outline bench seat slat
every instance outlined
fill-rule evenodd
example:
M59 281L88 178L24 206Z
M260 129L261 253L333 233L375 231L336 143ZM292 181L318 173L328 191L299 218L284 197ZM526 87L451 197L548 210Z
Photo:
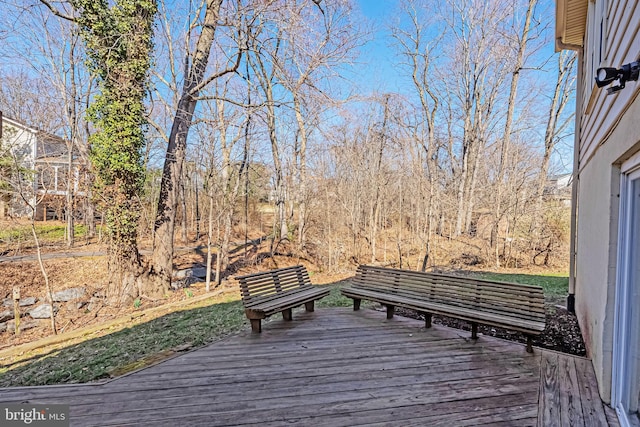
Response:
M313 295L320 291L324 290L320 288L311 288L307 289L300 289L280 292L266 297L254 298L244 304L246 308L256 308L269 307L273 305L277 305L279 301L283 301L285 299L305 298L306 295Z
M433 295L434 297L453 298L459 295L465 297L472 297L475 295L482 295L483 299L512 305L529 304L534 307L543 307L544 305L541 301L542 296L537 294L531 295L524 293L520 294L502 293L484 290L480 291L478 289L467 287L451 287L426 284L422 285L418 284L404 284L401 288L384 285L377 285L353 283L353 287L365 289L379 289L388 292L414 292L421 295Z
M296 274L288 274L284 275L270 276L262 278L258 281L249 280L245 279L240 280L241 283L246 283L247 287L258 290L258 289L267 287L272 286L276 282L283 285L292 283L299 284L305 283L310 284L309 278L302 275Z
M544 330L545 326L544 321L536 321L516 318L512 316L502 316L495 314L462 308L455 308L448 305L425 302L421 302L414 300L371 291L359 290L354 290L344 287L343 292L345 296L353 297L376 301L382 304L387 304L435 314L458 318L462 320L473 322L479 322L509 329L535 334L539 334Z
M515 287L512 285L506 287L498 286L493 286L485 282L481 283L475 283L471 280L467 279L463 281L448 280L443 278L434 279L428 276L421 280L418 277L402 278L402 286L409 286L413 285L422 286L433 286L439 288L448 288L453 289L458 288L462 289L472 287L482 286L483 290L488 293L522 295L531 295L540 296L544 294L540 288L528 285L519 285ZM351 280L353 284L359 286L367 286L398 287L400 282L397 278L383 276L379 277L364 276L356 277ZM430 273L422 273L426 275L430 275Z
M532 285L524 285L519 283L507 282L500 282L492 281L487 279L463 277L440 273L429 273L418 271L395 269L383 267L370 266L359 266L359 268L366 268L366 271L362 271L364 275L370 272L376 272L376 274L385 275L391 275L399 273L404 277L414 276L419 278L424 275L427 275L429 279L441 278L454 281L471 281L477 283L484 283L491 286L520 288L523 287L530 287L539 289L542 292L540 287Z
M540 317L545 318L544 303L522 301L520 302L512 298L503 300L490 297L488 298L478 297L475 301L474 299L460 298L466 295L460 294L441 295L428 292L423 293L419 290L396 290L386 291L382 289L357 287L353 289L365 289L373 291L384 292L391 295L396 295L405 297L445 302L452 305L457 306L499 311L536 315Z
M328 289L316 289L305 292L293 294L284 296L280 299L273 301L271 301L261 304L246 306L246 309L263 312L266 317L286 309L298 306L306 302L313 301L329 294L330 290Z

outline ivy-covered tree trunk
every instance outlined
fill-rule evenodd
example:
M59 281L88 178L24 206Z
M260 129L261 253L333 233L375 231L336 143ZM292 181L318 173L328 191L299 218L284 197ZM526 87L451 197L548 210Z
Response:
M106 214L106 221L110 238L107 297L111 304L123 305L142 295L153 298L159 296L153 288L147 289L137 245L137 230L140 210L139 197L145 177L141 153L145 142L146 112L144 101L148 93L149 71L153 46L153 23L157 8L156 0L71 0L77 16L73 18L78 24L86 49L91 69L97 80L99 92L89 110L89 116L96 129L90 140L91 149L90 156L96 175L96 195Z

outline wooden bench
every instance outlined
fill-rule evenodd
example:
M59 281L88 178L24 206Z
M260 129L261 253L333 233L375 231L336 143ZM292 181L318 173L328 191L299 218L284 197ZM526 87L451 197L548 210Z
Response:
M236 277L239 283L246 314L251 323L252 332L261 333L261 320L277 312L282 312L284 320L292 320L292 308L305 304L306 311L314 312L314 301L329 295L330 289L326 288L320 288L312 286L306 268L301 265L278 269Z
M527 352L532 352L532 336L541 334L545 327L544 295L541 287L452 276L442 274L428 273L369 266L359 266L350 286L341 290L343 295L353 299L354 310L359 310L361 299L379 302L387 307L387 319L393 318L395 306L416 310L424 315L427 328L431 327L432 314L448 316L470 322L472 327L472 338L477 340L477 327L478 323L499 327L524 333L527 338Z

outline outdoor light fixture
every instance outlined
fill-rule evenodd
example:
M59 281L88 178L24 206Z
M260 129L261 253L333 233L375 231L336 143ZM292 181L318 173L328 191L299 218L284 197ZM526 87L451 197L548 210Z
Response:
M595 79L597 87L601 88L610 84L619 79L619 84L607 89L608 94L613 94L625 88L625 83L628 81L637 81L640 74L640 60L623 65L620 69L608 67L598 68Z

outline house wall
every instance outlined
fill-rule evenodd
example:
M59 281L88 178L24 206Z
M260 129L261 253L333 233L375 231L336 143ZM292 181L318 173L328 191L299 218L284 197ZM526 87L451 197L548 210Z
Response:
M605 89L596 88L594 79L596 69L605 66L616 67L638 60L640 56L640 43L637 36L640 29L640 2L633 0L599 0L589 3L587 30L585 37L583 60L578 83L581 87L581 96L577 103L577 114L583 114L581 133L580 154L580 169L584 168L591 160L616 126L618 121L637 97L637 83L629 82L627 88L610 97Z
M640 2L628 0L598 0L590 2L583 53L578 74L579 94L575 113L581 115L579 134L578 193L578 212L576 256L576 311L588 351L595 369L601 397L606 402L610 402L612 356L615 310L615 293L618 234L620 172L621 163L640 150L640 82L628 82L626 88L614 95L607 95L606 89L596 89L593 78L596 68L606 66L619 67L624 64L638 60L640 56Z
M11 153L15 155L23 164L27 165L31 168L33 168L34 160L36 155L35 150L37 138L36 133L8 123L7 119L4 119L2 123L3 127L3 146L9 147Z
M12 121L3 117L2 124L3 129L2 145L4 149L8 148L12 155L16 157L22 166L30 170L34 168L36 155L37 136L35 131L29 129L22 126L13 124ZM0 214L0 218L4 218L8 215L22 216L30 214L24 203L20 202L16 203L17 197L9 198L1 201Z
M620 164L640 150L640 98L636 97L608 137L600 142L600 148L588 164L581 169L579 181L579 191L576 293L576 313L580 323L587 348L595 369L602 399L608 403L610 399L612 350L614 327L614 314L618 234L620 174ZM627 90L639 93L638 83L631 83Z

